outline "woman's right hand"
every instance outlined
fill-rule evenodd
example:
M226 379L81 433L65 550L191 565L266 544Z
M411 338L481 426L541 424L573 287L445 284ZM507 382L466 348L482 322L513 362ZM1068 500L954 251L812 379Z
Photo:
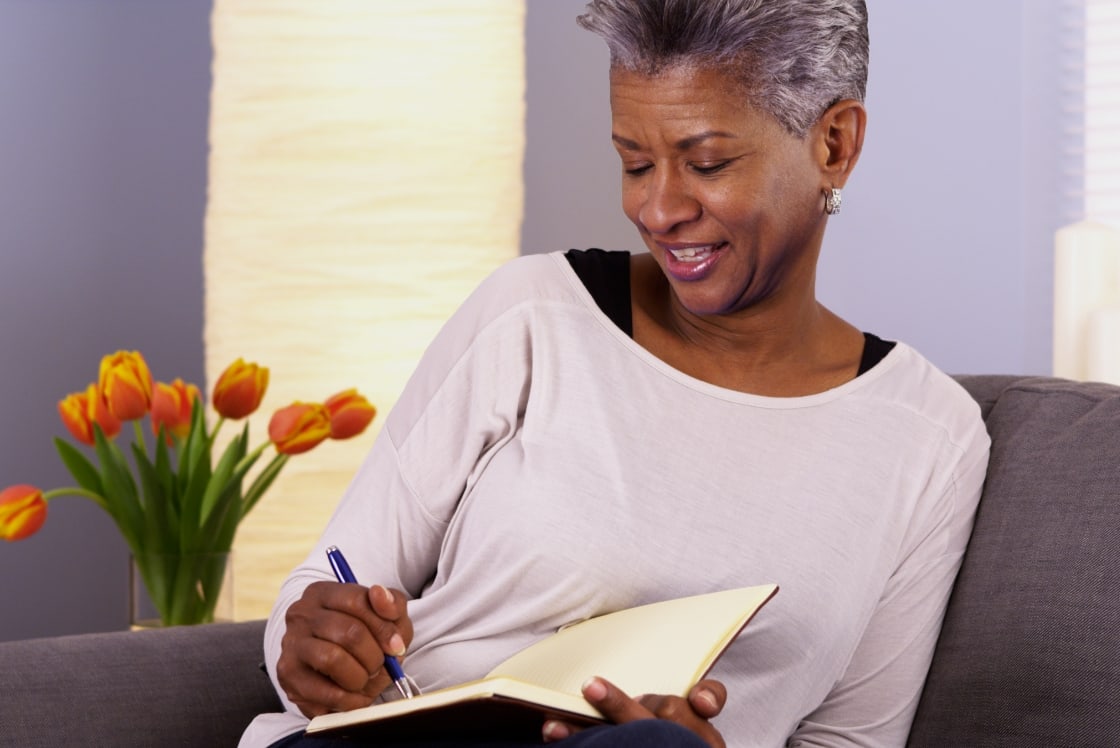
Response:
M286 628L276 669L277 679L290 700L309 718L333 711L343 711L368 705L392 682L384 667L384 655L402 656L413 637L412 623L407 614L407 600L402 592L374 585L368 588L355 584L317 582L308 586L299 600L292 604L286 612Z

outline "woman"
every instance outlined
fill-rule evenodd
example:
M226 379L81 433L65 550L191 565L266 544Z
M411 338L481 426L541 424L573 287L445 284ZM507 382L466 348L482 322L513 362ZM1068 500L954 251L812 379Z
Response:
M620 726L582 732L554 721L542 726L542 738L575 744L817 746L904 744L982 484L989 444L975 403L911 348L861 333L816 301L813 280L825 228L859 156L865 130L866 12L862 0L593 0L579 23L604 37L611 51L612 134L623 168L623 207L650 251L639 255L594 251L522 257L494 273L450 320L430 347L317 547L284 585L266 635L268 666L289 712L257 718L242 743L261 746L292 732L291 745L318 745L298 735L306 716L368 704L390 685L381 665L383 653L405 655L407 672L426 690L469 680L566 622L641 603L772 581L782 589L688 697L626 695L599 678L585 685L585 697ZM358 578L375 587L335 584L323 552L329 544L345 548Z

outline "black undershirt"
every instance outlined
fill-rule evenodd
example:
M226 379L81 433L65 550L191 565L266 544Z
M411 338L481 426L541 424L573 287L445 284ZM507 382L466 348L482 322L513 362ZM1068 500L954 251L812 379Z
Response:
M630 253L623 251L606 251L601 249L570 250L564 255L601 310L622 330L629 336L633 338L633 326L631 306L630 271ZM895 345L895 341L885 341L873 334L864 332L864 346L857 375L861 375L873 367L886 356Z

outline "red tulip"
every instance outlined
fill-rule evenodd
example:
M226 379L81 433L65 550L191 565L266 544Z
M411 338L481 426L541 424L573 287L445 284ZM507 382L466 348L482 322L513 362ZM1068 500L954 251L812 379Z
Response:
M119 351L113 354L103 357L100 367L98 386L110 411L118 420L125 421L138 419L146 414L151 407L152 389L152 378L146 362L138 352Z
M348 389L327 399L324 404L330 416L330 436L334 439L348 439L363 432L376 415L376 409L365 397L358 393L356 389Z
M269 370L254 363L246 363L239 358L221 374L214 387L212 399L215 410L223 417L231 419L242 419L257 410L266 392L269 379Z
M331 433L330 415L324 405L296 402L275 412L271 418L268 431L270 439L279 453L293 455L308 451L329 437Z
M92 424L97 422L106 438L114 438L119 432L122 424L110 411L96 384L91 383L84 392L72 393L58 403L58 412L63 423L76 440L88 445L94 445L94 438Z
M39 489L30 485L23 484L11 486L0 492L0 538L9 541L23 540L38 531L46 519L47 503Z
M161 425L170 439L172 435L183 440L190 431L193 404L200 398L199 388L192 384L184 383L182 379L177 378L170 384L157 382L153 390L151 412L153 433L158 435Z

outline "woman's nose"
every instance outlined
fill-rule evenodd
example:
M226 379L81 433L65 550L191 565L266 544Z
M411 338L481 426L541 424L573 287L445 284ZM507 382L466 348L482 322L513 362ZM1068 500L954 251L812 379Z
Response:
M645 191L643 202L639 209L638 217L642 227L652 234L667 234L680 224L696 220L701 215L701 204L688 191L679 176L663 171L659 174L652 176Z

